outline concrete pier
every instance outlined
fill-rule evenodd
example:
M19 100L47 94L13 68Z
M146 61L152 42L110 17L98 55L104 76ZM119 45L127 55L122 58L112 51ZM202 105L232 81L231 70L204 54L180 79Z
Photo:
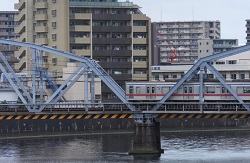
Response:
M132 150L129 151L129 154L133 155L160 154L165 152L161 149L160 130L160 123L155 121L154 119L151 121L139 121L141 122L135 121L134 132L134 137L133 146Z

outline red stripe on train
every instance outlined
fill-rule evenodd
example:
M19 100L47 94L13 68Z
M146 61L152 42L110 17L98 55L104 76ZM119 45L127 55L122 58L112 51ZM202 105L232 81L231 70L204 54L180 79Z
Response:
M165 96L165 94L126 94L126 96ZM204 94L204 96L234 96L231 94ZM199 94L173 94L170 96L199 96ZM238 96L250 96L250 94L238 94Z

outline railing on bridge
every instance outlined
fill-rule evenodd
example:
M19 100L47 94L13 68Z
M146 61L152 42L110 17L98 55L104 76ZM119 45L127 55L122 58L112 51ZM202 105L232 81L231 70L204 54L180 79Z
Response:
M70 101L68 102L60 102L52 104L46 104L43 112L55 113L56 112L85 112L86 106L88 109L88 113L99 113L103 112L108 113L115 112L124 113L122 112L137 113L151 112L154 113L182 113L180 112L190 113L194 112L195 113L212 112L216 113L223 112L248 112L241 103L227 103L226 102L222 103L215 102L203 103L201 104L197 102L167 102L162 104L160 108L156 111L152 111L153 106L157 103L151 102L141 102L129 103L133 105L137 108L136 112L130 110L125 103L100 103L102 102L94 103L89 103L87 104L82 101ZM0 108L0 112L13 112L18 113L23 112L27 112L26 105L39 107L39 104L34 105L32 104L27 104L25 105L20 103L14 102L1 102ZM200 109L202 105L202 111Z

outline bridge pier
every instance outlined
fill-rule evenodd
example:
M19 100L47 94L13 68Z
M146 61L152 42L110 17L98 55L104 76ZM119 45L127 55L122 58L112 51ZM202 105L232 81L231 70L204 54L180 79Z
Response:
M160 130L160 123L156 121L155 117L152 116L154 115L148 114L141 114L139 115L134 115L135 119L134 130L134 135L133 148L129 152L130 155L146 155L150 154L155 155L155 154L159 155L162 153L164 153L164 151L165 150L161 149Z

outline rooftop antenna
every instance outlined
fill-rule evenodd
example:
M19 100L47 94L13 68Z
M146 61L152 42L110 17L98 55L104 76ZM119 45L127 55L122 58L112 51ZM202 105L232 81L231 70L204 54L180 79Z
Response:
M194 6L192 4L192 10L193 22L194 20Z
M161 8L161 23L162 21L162 6Z

